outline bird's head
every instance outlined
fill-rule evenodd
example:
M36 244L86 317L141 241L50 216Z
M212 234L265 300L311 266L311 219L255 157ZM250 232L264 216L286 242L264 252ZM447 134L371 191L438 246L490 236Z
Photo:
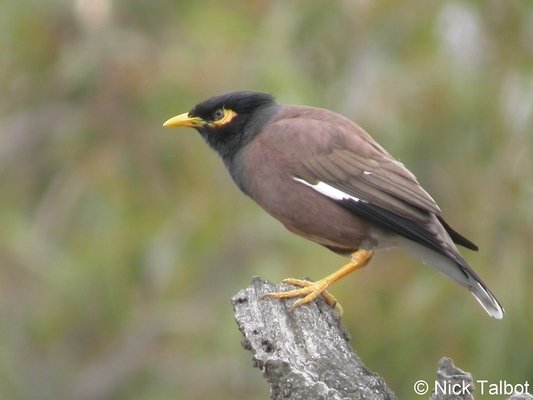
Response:
M196 129L204 138L209 145L220 154L225 161L231 158L263 128L275 113L276 104L272 95L257 92L239 91L213 97L198 104L187 113L180 114L166 121L162 126L169 127L191 127Z

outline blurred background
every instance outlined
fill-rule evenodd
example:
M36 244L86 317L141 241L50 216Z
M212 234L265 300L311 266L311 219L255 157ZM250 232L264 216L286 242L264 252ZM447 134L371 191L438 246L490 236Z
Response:
M426 190L437 200L449 224L481 247L480 253L462 251L508 311L502 322L489 318L469 293L400 250L380 253L369 266L335 285L332 290L346 310L343 319L352 336L352 345L368 367L382 376L399 398L413 398L413 383L419 379L434 380L439 358L447 356L477 379L522 383L533 378L533 2L527 0L447 1L406 0L266 1L19 0L0 3L0 399L79 400L268 399L268 386L252 363L252 355L241 348L230 300L255 274L277 283L288 276L320 278L340 267L345 259L293 235L237 190L217 157L194 130L163 129L162 122L213 95L244 88L276 94L279 102L329 108L354 120L415 174Z

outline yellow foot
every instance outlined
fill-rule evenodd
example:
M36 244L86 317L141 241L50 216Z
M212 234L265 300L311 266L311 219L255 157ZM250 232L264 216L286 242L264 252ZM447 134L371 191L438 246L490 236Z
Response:
M293 311L300 306L312 302L321 294L327 304L333 308L341 317L343 313L343 308L337 301L333 295L326 291L326 289L330 284L324 279L314 282L299 279L289 278L282 281L283 283L301 287L300 289L296 289L285 292L277 292L264 295L263 298L272 298L276 299L302 297L293 304L292 309Z
M342 316L343 310L334 297L326 291L330 285L346 276L356 270L365 266L369 262L375 251L374 247L369 249L360 249L352 254L349 262L332 274L318 281L314 282L303 280L290 278L283 281L283 283L289 284L300 287L300 289L296 289L285 292L270 293L263 296L263 298L272 298L276 299L302 297L293 304L292 309L293 310L300 306L311 302L316 299L321 294L326 302Z

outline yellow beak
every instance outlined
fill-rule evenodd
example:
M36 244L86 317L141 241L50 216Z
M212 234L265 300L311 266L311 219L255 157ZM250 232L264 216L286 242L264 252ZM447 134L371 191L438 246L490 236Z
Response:
M171 118L166 121L163 125L165 127L186 127L199 128L204 126L207 122L202 119L198 117L189 117L188 113L184 113L177 116Z

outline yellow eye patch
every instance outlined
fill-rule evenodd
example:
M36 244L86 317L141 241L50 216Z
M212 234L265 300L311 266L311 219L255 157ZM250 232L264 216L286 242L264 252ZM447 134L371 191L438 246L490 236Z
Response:
M209 125L211 125L217 127L223 126L229 123L238 115L235 111L228 109L221 109L224 113L223 117L215 121L209 123Z

